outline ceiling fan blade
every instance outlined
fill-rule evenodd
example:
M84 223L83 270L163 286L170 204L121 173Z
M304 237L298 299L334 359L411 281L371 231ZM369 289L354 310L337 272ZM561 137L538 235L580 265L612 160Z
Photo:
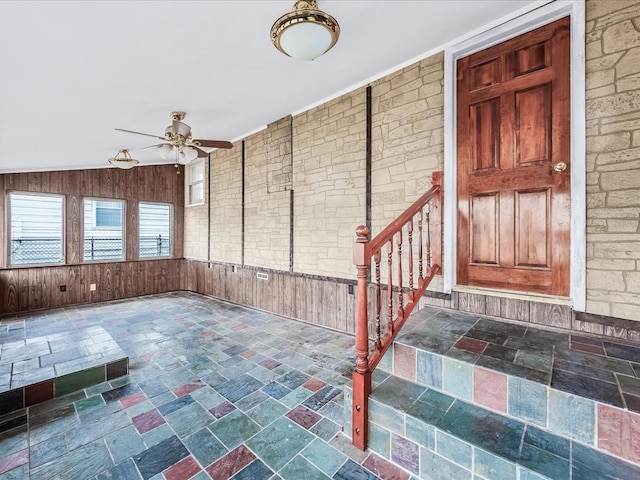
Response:
M231 149L234 145L228 141L214 140L210 140L198 139L193 141L193 143L200 147L213 148Z
M163 143L161 144L157 144L144 147L141 148L142 150L154 148L161 147L165 145L171 145L167 143Z
M198 158L204 157L208 157L210 155L207 152L195 146L193 146L189 147L195 149L198 153Z
M155 138L162 140L166 140L166 138L164 137L159 136L150 134L143 133L135 131L117 128L114 129L117 131L121 131L123 132L136 134L140 135L147 136Z

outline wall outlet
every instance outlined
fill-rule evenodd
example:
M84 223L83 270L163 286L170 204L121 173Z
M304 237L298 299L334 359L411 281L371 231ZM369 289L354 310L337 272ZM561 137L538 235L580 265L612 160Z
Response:
M269 279L269 275L267 273L261 272L257 272L257 279L260 280L267 280Z
M354 285L350 284L348 286L348 293L349 295L353 295L354 293Z
M232 265L232 273L237 273L237 267L236 265Z
M60 285L59 289L61 293L62 292L66 292L66 285Z
M96 289L96 285L97 284L93 283L91 284L90 285L90 291L95 291Z

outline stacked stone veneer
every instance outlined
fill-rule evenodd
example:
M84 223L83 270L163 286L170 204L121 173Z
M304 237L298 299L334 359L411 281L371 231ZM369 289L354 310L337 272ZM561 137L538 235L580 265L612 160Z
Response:
M372 89L372 234L377 234L431 187L431 173L444 169L444 90L443 86L444 76L443 54L439 53L374 82ZM403 285L409 285L408 264L408 252L405 247L403 259ZM429 288L441 292L441 277L436 277ZM386 278L386 266L382 264L382 278Z
M213 187L208 194L211 203L210 207L211 217L211 247L210 256L211 260L224 261L232 263L240 263L242 259L242 143L237 141L232 149L218 151L211 162L211 180ZM206 235L199 238L200 244L205 244L205 252L207 239Z
M631 319L640 319L640 35L640 1L592 0L587 2L586 44L587 156L587 312Z
M249 137L245 142L245 213L244 258L247 265L267 267L280 270L288 270L290 263L290 193L283 189L270 192L268 186L270 160L274 158L276 162L281 163L279 150L271 149L272 136L270 130L279 128L277 124L271 124L269 128Z
M366 94L364 89L360 89L303 113L294 119L294 255L294 271L334 277L355 278L355 267L350 260L356 227L365 222L366 214L365 194L366 190Z

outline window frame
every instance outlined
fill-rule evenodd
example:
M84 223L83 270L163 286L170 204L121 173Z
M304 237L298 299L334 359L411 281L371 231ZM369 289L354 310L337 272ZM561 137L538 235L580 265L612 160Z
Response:
M138 202L138 224L137 228L138 232L138 260L142 261L149 260L168 259L173 258L175 234L174 233L174 205L169 202L139 201ZM140 206L143 205L158 205L167 206L169 209L169 239L170 243L169 254L166 256L147 256L143 257L140 255L141 228L140 224L142 217L140 213Z
M7 192L6 201L6 256L6 263L9 268L28 268L46 266L58 266L66 264L66 256L67 252L66 245L66 195L62 194L50 193L33 192L18 190L11 190ZM61 199L61 219L60 230L61 232L60 239L62 247L61 250L62 255L60 262L26 263L12 263L11 248L13 239L12 218L12 207L11 196L14 195L23 195L39 197L53 197Z
M204 157L191 162L185 166L185 207L200 206L207 204L207 192L205 188L206 172L206 165ZM202 184L202 199L195 202L191 202L191 197L192 185ZM193 182L193 173L194 168L200 166L202 167L202 181Z
M82 213L81 218L80 254L81 262L88 264L101 263L122 262L127 261L127 234L126 223L127 201L123 199L86 196L82 197L81 208ZM118 230L114 227L96 227L96 202L109 202L113 203L117 202L122 204L122 224L121 228L122 246L122 255L120 258L92 259L85 258L85 237L86 229L85 206L85 201L90 201L94 202L91 207L93 216L91 224L95 230L107 232L113 232Z

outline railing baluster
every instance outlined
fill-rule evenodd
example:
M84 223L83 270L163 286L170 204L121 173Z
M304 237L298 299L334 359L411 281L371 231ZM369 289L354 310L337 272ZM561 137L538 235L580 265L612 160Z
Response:
M401 229L397 234L397 247L398 269L398 308L398 317L403 319L404 315L403 286L402 278L403 280L402 259L402 244L403 240L402 233Z
M381 326L380 322L381 308L381 287L380 264L380 257L381 259L380 251L377 251L374 256L375 265L376 291L376 301L375 334L375 346L377 350L381 350L382 346L381 341Z
M427 229L426 236L426 260L427 274L430 275L431 271L432 262L431 253L431 247L430 240L431 242L430 215L430 207L426 214L426 231Z
M420 288L424 279L423 272L423 210L422 207L419 211L418 229L419 233L419 250L418 254L419 258L419 279L418 288Z
M413 218L407 223L408 237L408 246L409 276L409 301L414 302L414 290L413 267L413 251L412 246L413 224Z
M388 293L388 309L387 328L387 332L393 333L393 265L393 257L392 259L393 251L393 242L394 241L390 240L387 245L388 251L387 253L388 257L387 261L388 275L388 281L387 285Z

